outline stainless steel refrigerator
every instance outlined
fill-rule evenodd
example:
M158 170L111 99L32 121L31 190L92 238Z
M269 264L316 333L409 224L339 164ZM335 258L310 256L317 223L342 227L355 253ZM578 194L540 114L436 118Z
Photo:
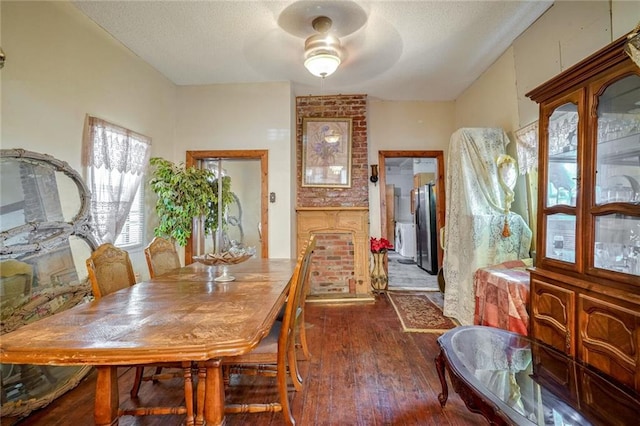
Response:
M434 275L438 273L437 258L436 216L436 205L435 184L428 184L418 187L414 192L414 200L415 210L414 215L416 227L416 262L419 267Z

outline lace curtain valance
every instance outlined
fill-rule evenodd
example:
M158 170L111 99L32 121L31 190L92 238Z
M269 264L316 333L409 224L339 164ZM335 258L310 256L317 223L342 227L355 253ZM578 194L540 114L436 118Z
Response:
M90 167L103 168L120 172L138 175L143 174L148 165L151 139L145 136L95 117L88 117L88 128L89 132L85 154L85 164Z
M520 129L515 132L516 144L519 168L520 175L524 175L538 166L538 121L536 121Z

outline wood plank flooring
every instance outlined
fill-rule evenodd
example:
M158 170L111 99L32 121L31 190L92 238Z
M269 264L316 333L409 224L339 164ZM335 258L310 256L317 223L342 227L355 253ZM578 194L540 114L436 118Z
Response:
M312 303L306 304L307 334L312 354L311 360L299 362L304 381L303 392L290 392L293 413L298 425L356 425L360 426L393 425L453 425L457 426L487 424L483 417L469 412L449 384L449 401L443 410L437 400L441 387L433 361L438 352L437 335L422 333L404 333L387 296L378 296L376 303L323 305ZM18 423L23 426L36 425L93 425L93 403L95 383L94 372L75 389ZM263 377L234 377L227 393L227 401L262 401L277 397L271 385L275 379ZM180 378L155 384L143 383L139 399L140 405L179 403L182 398L182 387ZM282 413L226 415L226 425L283 425ZM180 425L184 423L184 416L157 416L135 417L125 416L120 419L120 425ZM121 368L119 381L121 404L136 405L129 397L134 369Z

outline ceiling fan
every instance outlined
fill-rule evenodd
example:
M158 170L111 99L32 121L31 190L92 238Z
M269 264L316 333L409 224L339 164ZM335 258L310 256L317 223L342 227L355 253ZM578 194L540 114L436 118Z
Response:
M347 48L343 47L339 37L346 37L356 32L366 24L368 18L364 8L352 1L299 1L291 4L279 13L278 25L288 33L305 39L303 54L304 65L309 72L318 77L324 78L332 74L348 56ZM311 30L315 31L310 34Z

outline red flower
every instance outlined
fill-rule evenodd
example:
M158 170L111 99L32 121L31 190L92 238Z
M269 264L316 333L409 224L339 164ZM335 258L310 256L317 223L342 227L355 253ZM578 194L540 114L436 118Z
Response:
M393 249L393 246L387 239L383 238L379 238L381 239L371 237L370 240L370 248L371 252L376 253L385 252L389 249Z

